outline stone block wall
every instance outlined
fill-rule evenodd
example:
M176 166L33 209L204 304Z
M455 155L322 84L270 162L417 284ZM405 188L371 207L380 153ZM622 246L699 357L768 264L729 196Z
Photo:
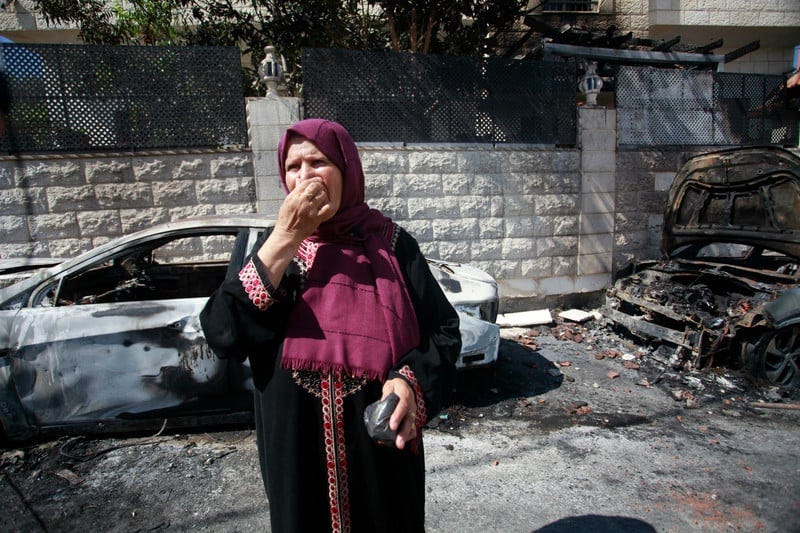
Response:
M727 0L723 2L693 1L677 2L673 0L649 0L651 25L672 25L757 28L773 28L777 27L796 28L800 23L800 4L791 0L762 0L755 2L748 0Z
M574 278L577 274L578 240L581 178L579 150L564 150L469 147L465 145L446 148L420 145L403 147L363 147L361 152L366 178L368 203L394 219L417 239L427 257L472 264L489 272L504 283L508 296L531 296L547 290L542 285L543 280L559 277Z
M610 284L614 271L629 260L655 257L666 188L685 157L681 153L618 152L615 146L616 112L600 108L583 108L579 110L580 148L545 148L525 145L435 144L358 144L366 174L368 202L396 220L415 236L428 257L473 264L492 274L498 280L504 311L544 304L574 295L598 293ZM124 154L0 159L0 230L5 234L0 246L0 257L71 257L113 238L159 222L201 215L258 211L274 219L284 195L277 176L276 145L285 128L300 118L300 101L291 98L261 99L247 101L251 151Z
M358 145L365 173L368 203L394 219L415 237L427 257L477 265L499 280L503 310L524 307L570 295L600 291L610 283L613 248L615 112L602 109L581 109L582 149L544 148L527 145L362 143ZM256 168L259 211L274 218L283 196L277 177L275 146L283 129L299 118L299 108L289 99L264 99L249 101L249 124Z
M715 148L629 149L616 147L616 111L586 107L579 109L579 147L567 149L517 145L441 144L419 145L360 143L359 149L365 171L368 203L388 214L415 236L428 257L472 264L489 272L499 283L503 312L553 304L599 295L612 281L615 273L632 261L659 258L658 244L668 190L678 170L689 157ZM113 238L159 222L199 215L257 212L274 219L284 196L277 174L276 145L285 128L300 118L300 102L293 98L257 99L247 102L251 150L235 152L197 151L52 157L0 158L0 257L70 257Z
M248 134L254 165L254 175L257 200L256 211L276 216L285 195L278 176L277 151L278 142L287 128L301 118L300 100L296 98L247 98L247 114Z
M200 215L251 212L255 210L256 195L253 180L253 166L250 152L172 151L133 155L119 154L58 157L52 156L27 156L18 160L8 157L0 158L0 234L0 259L12 257L71 257L90 249L114 237L141 229L156 223L177 220Z
M705 150L701 148L689 149L678 148L661 150L655 149L619 149L616 153L616 165L615 180L617 189L614 198L614 248L612 272L617 272L633 261L660 257L659 244L661 230L663 223L663 214L667 201L669 188L681 166L693 155L719 149L719 147L710 147Z

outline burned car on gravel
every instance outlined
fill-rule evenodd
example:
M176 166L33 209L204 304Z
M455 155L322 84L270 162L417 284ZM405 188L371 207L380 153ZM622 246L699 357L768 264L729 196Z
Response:
M181 427L248 421L252 416L252 377L249 364L217 357L205 341L198 317L207 299L226 277L236 275L258 238L272 229L273 222L251 215L200 218L163 224L108 242L73 259L28 274L28 278L0 289L0 440L22 440L51 433L147 430L159 426ZM497 283L485 273L466 265L433 261L430 267L460 315L463 347L457 366L489 364L496 360L499 344L499 328L494 322L497 311ZM31 268L45 266L49 260L24 262ZM14 276L22 276L22 266L10 266Z
M793 388L800 385L800 159L787 150L775 147L755 147L724 150L694 157L686 162L677 175L669 192L660 244L664 259L634 264L607 292L603 312L612 322L639 336L672 348L670 362L676 367L692 369L723 365L742 370L760 383Z

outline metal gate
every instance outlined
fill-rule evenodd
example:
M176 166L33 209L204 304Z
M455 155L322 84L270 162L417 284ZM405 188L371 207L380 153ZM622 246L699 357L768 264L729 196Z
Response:
M2 44L0 49L12 97L9 127L0 142L0 150L7 153L98 151L118 151L163 148L213 147L248 144L239 49L232 47L64 45L40 44Z
M784 76L777 75L747 74L625 66L619 68L616 79L616 102L619 145L647 146L660 145L772 145L796 146L798 137L798 112L788 108Z
M570 146L575 144L577 103L574 64L496 59L475 60L463 57L387 52L371 52L330 49L304 49L302 58L305 116L331 119L343 124L358 142L435 142L526 143Z

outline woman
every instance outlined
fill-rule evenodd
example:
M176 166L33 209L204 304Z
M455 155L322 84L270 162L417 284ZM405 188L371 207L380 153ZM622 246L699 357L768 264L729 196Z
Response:
M458 317L435 281L414 239L381 213L368 207L364 199L364 177L356 145L341 124L310 118L289 128L278 145L279 173L287 194L271 234L248 259L237 279L227 280L209 300L200 318L210 346L221 356L249 357L256 387L255 412L260 465L269 501L272 530L276 532L353 531L420 531L424 529L424 464L420 429L441 408L454 384L456 359L461 347ZM397 433L393 446L380 446L368 436L363 420L364 408L394 392L400 399L388 422Z

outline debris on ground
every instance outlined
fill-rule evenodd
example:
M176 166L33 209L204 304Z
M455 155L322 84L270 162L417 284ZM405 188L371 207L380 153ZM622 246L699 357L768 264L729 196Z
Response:
M800 404L796 403L778 403L756 402L748 404L752 407L764 409L792 410L796 410L800 411Z
M541 325L551 324L553 320L549 309L541 309L528 311L499 314L495 322L501 327L517 327Z
M587 402L580 401L571 403L568 412L571 414L581 415L585 415L591 413L592 411Z
M560 318L574 322L583 323L588 321L594 318L594 315L592 313L584 311L577 309L568 309L570 310L563 311L558 314Z
M557 379L568 385L581 379L573 343L577 343L589 352L585 357L599 361L607 361L608 368L600 375L589 380L589 385L598 388L605 378L616 382L623 371L639 374L631 383L644 389L659 387L668 395L681 402L684 408L692 409L722 401L726 396L734 392L749 400L783 404L800 401L800 391L755 383L747 375L728 366L697 369L682 365L671 346L627 335L596 311L571 310L567 311L553 310L551 323L512 329L514 341L534 355L544 349L555 349L563 352L549 361L525 360L520 363L529 369L528 376L543 373L550 379ZM569 320L585 314L595 318L582 323ZM746 409L748 404L742 401L740 408ZM568 311L581 311L573 314Z

